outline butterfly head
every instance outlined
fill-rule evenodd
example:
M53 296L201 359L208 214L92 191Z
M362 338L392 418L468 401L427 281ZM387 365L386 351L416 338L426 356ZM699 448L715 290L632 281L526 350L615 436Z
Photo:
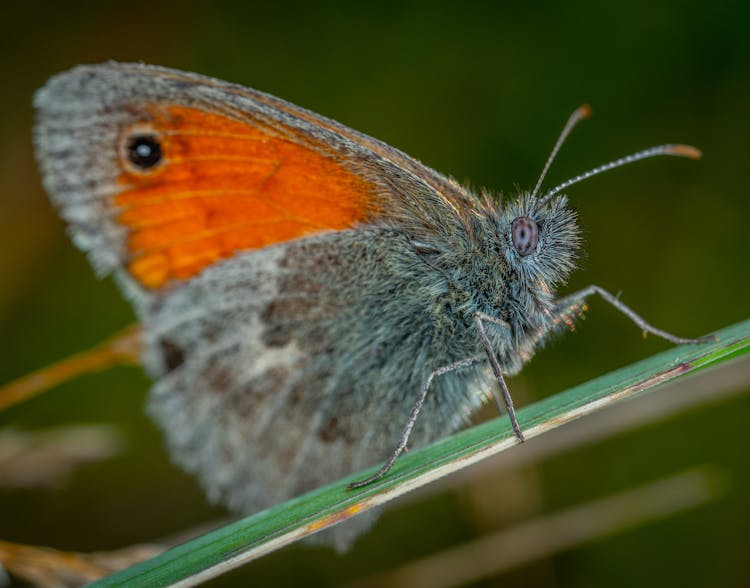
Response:
M501 246L506 262L514 275L524 284L540 284L545 291L565 281L573 269L580 250L580 230L578 225L576 212L570 207L566 196L558 195L539 208L539 199L528 193L523 193L515 200L505 204L495 219L496 233L501 238Z

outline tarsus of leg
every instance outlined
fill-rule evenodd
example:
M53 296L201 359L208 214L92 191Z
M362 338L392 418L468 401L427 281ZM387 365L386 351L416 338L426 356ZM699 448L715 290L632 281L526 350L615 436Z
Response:
M407 422L401 434L400 440L396 448L386 462L377 472L365 479L351 483L346 488L350 490L360 488L370 484L385 476L400 455L406 448L410 435L422 408L432 383L435 377L460 369L470 367L484 361L485 357L481 356L469 358L446 365L435 370L429 375L424 384L420 394L412 409Z
M617 297L600 287L595 285L591 285L570 295L558 300L556 304L557 311L565 309L580 303L593 294L597 294L636 324L643 331L644 335L651 333L675 344L698 344L716 341L718 339L713 335L696 338L686 338L677 336L663 330L655 327L649 323L628 306L619 300Z

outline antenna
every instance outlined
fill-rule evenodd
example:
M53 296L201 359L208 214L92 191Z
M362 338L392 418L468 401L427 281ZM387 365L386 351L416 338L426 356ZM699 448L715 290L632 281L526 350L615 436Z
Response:
M696 148L688 145L676 144L666 144L649 148L623 157L597 167L564 182L555 187L549 192L540 201L535 210L536 212L553 197L560 192L570 186L600 173L628 164L656 156L665 155L684 157L695 159L699 159L703 154Z
M584 104L575 110L570 116L558 138L546 162L531 196L533 199L539 190L544 179L560 148L578 122L585 118L589 117L591 113L591 109L588 104Z

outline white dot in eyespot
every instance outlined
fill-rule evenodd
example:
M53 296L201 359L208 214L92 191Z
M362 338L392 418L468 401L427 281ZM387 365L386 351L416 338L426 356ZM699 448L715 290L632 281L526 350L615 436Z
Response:
M137 145L136 150L136 154L141 157L149 157L152 152L150 145L142 143L142 144Z

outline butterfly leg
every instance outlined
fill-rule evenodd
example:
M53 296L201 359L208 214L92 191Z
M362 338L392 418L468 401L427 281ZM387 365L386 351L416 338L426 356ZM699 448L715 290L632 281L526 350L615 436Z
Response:
M589 296L596 294L600 295L603 299L629 318L638 326L642 329L644 336L648 333L650 333L676 344L694 344L710 342L717 340L715 336L711 335L697 338L685 338L677 336L655 327L650 324L634 311L609 292L595 285L591 285L583 289L557 301L556 306L556 312L563 312L575 306L580 304Z
M425 382L420 394L410 414L407 422L402 432L398 445L386 462L376 473L365 479L351 483L347 487L348 490L360 488L370 484L385 476L400 455L405 450L412 430L416 422L424 403L434 378L449 372L464 368L470 367L484 361L484 356L477 356L452 363L434 370L428 377Z
M502 392L502 398L498 397L497 390L493 388L492 392L500 409L505 408L510 420L516 438L521 442L526 441L518 423L511 395L506 383L502 375L502 371L489 339L484 328L483 321L488 321L503 326L508 327L507 323L486 314L479 312L474 317L477 328L492 370Z

